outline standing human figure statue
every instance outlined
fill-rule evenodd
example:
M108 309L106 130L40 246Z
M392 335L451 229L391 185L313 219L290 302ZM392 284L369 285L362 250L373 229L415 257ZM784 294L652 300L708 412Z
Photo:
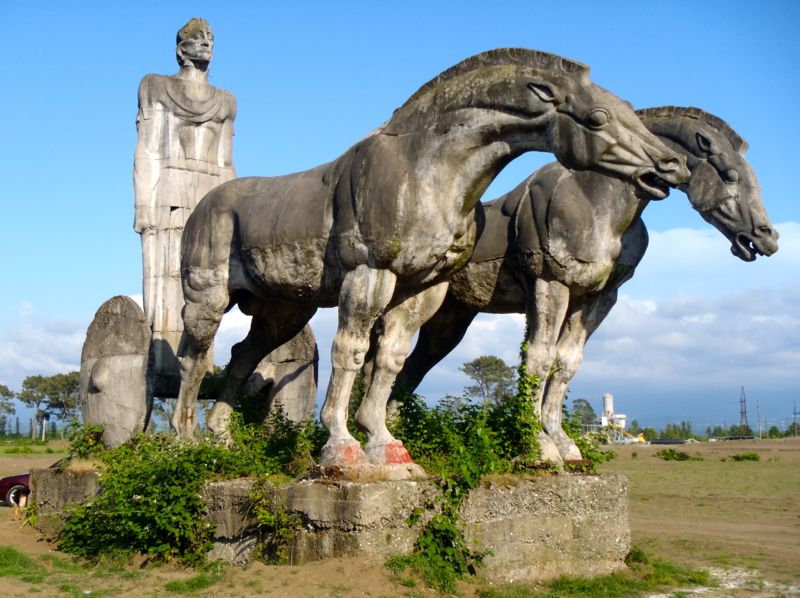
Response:
M187 219L201 198L214 187L235 177L232 155L233 125L236 113L236 101L233 94L208 84L208 70L212 55L214 38L208 21L193 17L177 34L176 57L181 70L173 76L147 75L141 81L138 95L139 109L137 119L138 138L134 162L135 215L134 230L141 235L143 258L143 302L145 314L153 332L150 359L150 374L154 395L162 397L176 397L180 382L180 366L176 356L183 328L181 312L184 303L181 285L180 264L181 235Z

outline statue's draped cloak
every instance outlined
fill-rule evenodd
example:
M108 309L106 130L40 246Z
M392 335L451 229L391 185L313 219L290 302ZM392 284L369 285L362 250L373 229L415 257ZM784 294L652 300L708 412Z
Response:
M235 118L236 108L235 97L228 91L208 85L209 94L207 98L199 99L191 96L196 92L198 84L172 76L156 75L147 75L142 79L139 96L141 112L156 108L158 104L164 105L164 109L174 114L181 119L198 124L204 123L212 120L223 121L229 118Z

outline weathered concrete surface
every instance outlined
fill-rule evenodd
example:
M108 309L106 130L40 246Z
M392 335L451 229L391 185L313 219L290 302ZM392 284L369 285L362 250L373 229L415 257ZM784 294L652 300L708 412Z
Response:
M308 323L297 335L267 355L259 364L247 382L244 391L246 395L258 393L267 405L266 412L271 414L274 409L281 408L288 419L295 422L301 422L313 417L317 393L319 355L315 335Z
M621 569L630 547L628 512L627 479L621 475L586 476L564 475L490 484L472 491L460 511L465 538L478 549L492 551L478 574L488 580L511 582L550 579L563 575L595 576ZM438 490L431 481L385 481L368 483L347 481L309 480L274 487L275 496L286 512L300 516L301 526L288 548L289 563L299 564L347 555L363 555L382 558L411 552L422 527L436 513ZM203 494L207 504L206 520L214 527L214 546L208 557L242 565L251 560L261 538L248 496L255 480L243 479L205 484ZM100 488L98 473L48 470L32 470L31 481L32 496L40 516L37 525L45 534L59 530L65 506L95 496ZM412 513L421 508L424 514L414 526L408 524Z
M479 570L479 576L505 582L551 579L563 574L586 576L606 574L622 568L630 547L630 533L628 512L627 479L620 475L588 476L561 476L521 480L513 485L494 485L473 490L460 512L466 538L493 553L485 562L486 566Z
M479 548L493 552L478 575L497 581L528 581L553 578L562 575L599 575L622 568L630 546L626 477L617 475L594 476L563 475L492 485L474 490L463 505L461 513L465 536ZM290 563L298 564L346 555L360 554L381 557L410 553L422 526L436 511L437 487L430 481L385 481L370 483L313 480L294 483L276 489L286 510L301 515L302 527L289 547ZM214 557L238 563L248 560L256 542L256 522L249 509L247 495L253 483L250 479L207 484L203 491L209 506L208 519L216 528ZM409 517L419 507L427 510L421 521L414 526L408 524Z
M36 526L44 535L55 535L63 526L63 513L66 507L72 504L80 503L96 495L100 489L100 481L99 474L94 471L76 471L68 469L62 470L49 468L45 469L32 469L30 476L30 486L31 492L29 500L36 506L38 516Z
M150 328L141 309L131 298L124 296L115 296L101 305L88 329L81 356L80 385L80 402L83 420L87 424L97 424L103 427L103 442L110 447L117 447L144 430L149 412L150 399L147 387L147 361L151 337Z

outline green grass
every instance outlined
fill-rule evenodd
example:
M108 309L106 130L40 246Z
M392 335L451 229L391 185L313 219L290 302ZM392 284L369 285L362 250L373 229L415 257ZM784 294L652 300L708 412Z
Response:
M11 547L0 547L0 577L14 577L30 583L38 583L44 580L45 570L31 558Z
M677 588L696 585L712 586L712 581L708 573L683 567L649 556L642 550L634 547L626 560L629 570L593 578L571 577L562 577L539 586L522 585L506 586L478 591L479 598L584 598L588 597L607 598L623 598L639 596L643 593L666 588Z
M207 568L196 575L185 580L176 580L167 583L165 587L167 591L175 593L188 594L202 590L212 586L221 581L224 577L223 567L221 563L216 562L209 565Z

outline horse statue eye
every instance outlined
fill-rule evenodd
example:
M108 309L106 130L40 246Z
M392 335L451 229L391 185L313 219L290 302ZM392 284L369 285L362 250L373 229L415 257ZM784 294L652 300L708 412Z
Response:
M725 181L731 183L735 183L739 181L740 177L740 173L734 168L730 168L723 172L723 177Z
M594 109L588 116L586 120L586 125L593 129L599 129L607 125L610 121L610 116L605 110L601 109Z

